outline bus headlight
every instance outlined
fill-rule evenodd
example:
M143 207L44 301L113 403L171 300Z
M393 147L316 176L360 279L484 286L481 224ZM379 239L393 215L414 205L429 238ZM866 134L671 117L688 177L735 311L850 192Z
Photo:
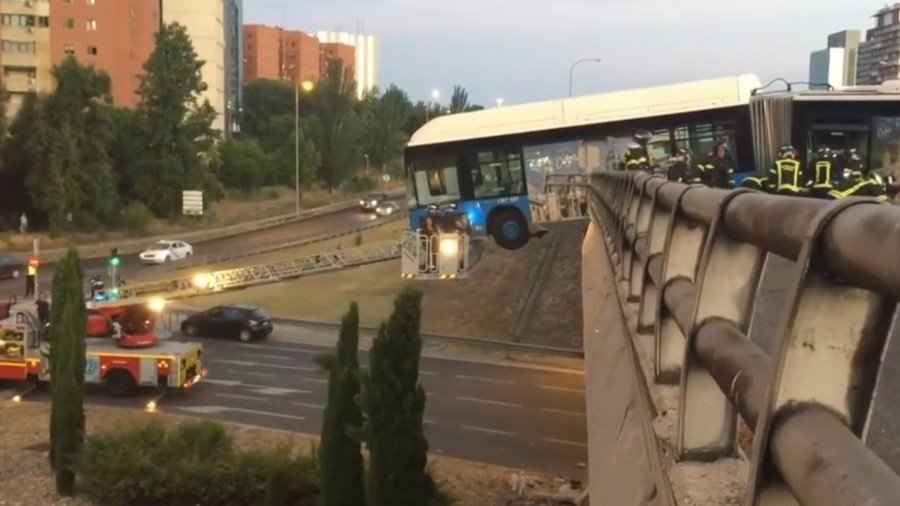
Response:
M459 243L457 236L450 238L443 238L440 240L439 249L441 255L445 257L454 257L458 255Z

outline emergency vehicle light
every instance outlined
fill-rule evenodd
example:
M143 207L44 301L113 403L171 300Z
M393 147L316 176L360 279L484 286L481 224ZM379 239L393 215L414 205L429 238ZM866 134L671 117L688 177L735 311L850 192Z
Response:
M442 256L449 257L455 257L458 253L459 247L459 243L458 238L454 237L449 239L441 239L440 242L439 249Z

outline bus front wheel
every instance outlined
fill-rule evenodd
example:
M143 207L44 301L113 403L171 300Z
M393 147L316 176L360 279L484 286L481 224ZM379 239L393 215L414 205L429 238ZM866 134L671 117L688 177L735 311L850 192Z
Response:
M520 212L512 209L505 209L498 212L491 217L489 228L489 233L500 247L509 250L516 250L521 248L526 245L529 239L529 230L526 221Z

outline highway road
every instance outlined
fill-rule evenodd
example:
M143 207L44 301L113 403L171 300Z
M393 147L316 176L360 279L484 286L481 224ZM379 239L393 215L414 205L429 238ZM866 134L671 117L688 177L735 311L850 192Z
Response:
M421 361L420 380L426 391L425 433L432 453L582 480L586 461L586 424L584 398L584 375L580 372L532 366L425 356ZM313 362L314 356L334 350L315 345L271 340L258 343L244 344L237 342L199 339L204 345L204 361L210 376L191 391L168 397L161 402L161 410L318 435L327 396L327 380ZM89 394L86 402L142 408L154 392L149 391L134 399L114 400L99 392ZM279 326L274 335L278 339L295 340L305 331L297 327ZM25 399L47 400L46 390L42 388ZM367 353L361 351L360 360L367 362Z
M374 214L362 213L356 208L315 217L274 227L218 239L192 243L195 256L214 254L242 247L292 241L315 236L339 229L355 226L361 226L375 219ZM162 272L171 266L146 266L141 264L137 254L122 254L121 274L127 281L130 277L140 275L150 275L154 272ZM24 296L25 282L23 276L18 279L0 281L0 299L5 299L13 295ZM95 274L106 274L108 267L108 259L104 257L83 260L86 280ZM39 287L41 291L48 289L52 280L54 268L53 264L42 265L39 274Z

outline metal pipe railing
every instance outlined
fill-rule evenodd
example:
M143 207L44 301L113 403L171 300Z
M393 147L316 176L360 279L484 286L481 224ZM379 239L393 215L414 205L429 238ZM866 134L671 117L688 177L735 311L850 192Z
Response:
M682 334L685 373L681 375L680 433L691 430L691 439L678 447L682 457L729 454L735 442L733 411L739 413L756 436L747 504L776 506L779 486L787 486L801 504L900 504L900 477L861 441L862 428L874 401L874 386L887 336L886 315L892 314L900 294L900 209L854 198L844 203L690 187L643 174L601 173L595 177L589 194L594 217L599 215L621 280L637 276L641 283L629 283L627 295L654 296L658 311L641 308L638 329L654 324L658 341L664 314ZM769 252L795 261L795 272L787 274L794 287L784 304L775 340L782 345L771 357L746 336L764 257ZM657 353L672 353L674 341L662 346L657 340ZM666 236L662 254L649 238ZM712 380L699 382L697 366ZM737 279L727 279L731 261ZM697 239L706 243L701 249L692 246ZM829 305L839 306L840 311L832 316ZM673 239L673 230L681 230L679 239ZM706 389L710 383L717 393Z

